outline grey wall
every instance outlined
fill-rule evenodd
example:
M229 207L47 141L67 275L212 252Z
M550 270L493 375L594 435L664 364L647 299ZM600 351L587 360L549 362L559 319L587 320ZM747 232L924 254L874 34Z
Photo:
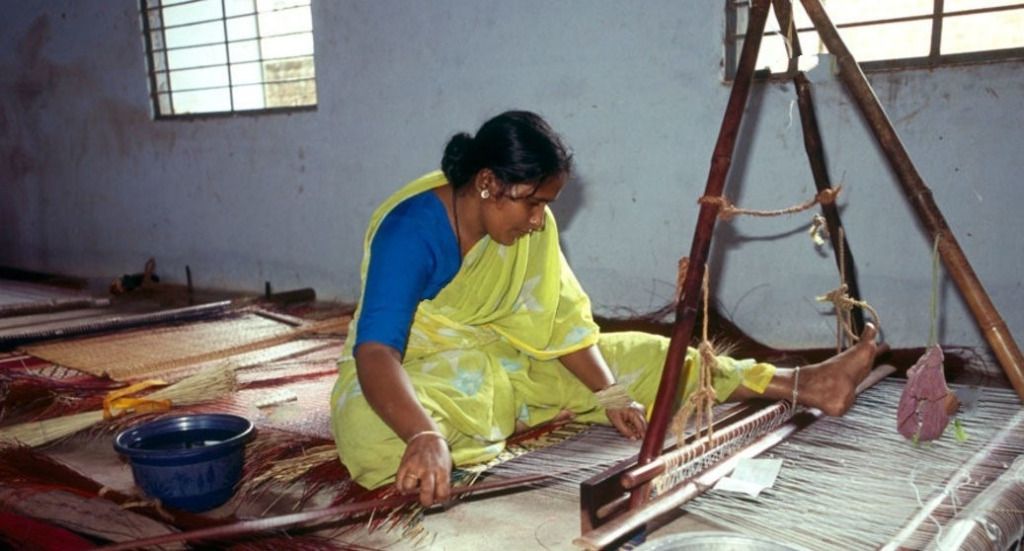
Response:
M134 0L3 0L0 35L0 265L100 278L139 270L147 257L155 256L161 276L181 282L188 264L199 286L259 291L267 280L278 290L312 286L322 298L356 299L362 233L372 207L402 183L436 167L446 139L457 130L473 131L485 118L510 107L542 112L574 148L578 167L574 184L557 208L567 255L600 312L621 314L651 311L672 299L677 258L687 254L714 143L730 88L721 82L723 2L538 0L498 1L320 0L313 2L319 101L316 112L178 121L152 121L137 4ZM872 84L982 282L1018 339L1024 326L1019 206L1024 204L1020 176L1024 169L1024 71L1020 62L870 75ZM931 247L855 108L825 67L815 72L817 106L833 180L846 186L840 202L866 299L878 309L888 339L897 346L924 345L928 335ZM715 294L728 313L753 336L780 346L823 346L832 342L833 318L814 298L838 285L829 251L816 250L806 235L810 214L767 220L743 220L721 225L714 244ZM814 194L790 84L756 86L726 192L736 203L753 208L776 208L801 202ZM948 344L977 345L983 341L954 284L943 279L941 337Z

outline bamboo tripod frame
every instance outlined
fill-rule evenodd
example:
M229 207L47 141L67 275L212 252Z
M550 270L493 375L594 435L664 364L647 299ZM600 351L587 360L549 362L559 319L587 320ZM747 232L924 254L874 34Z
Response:
M855 100L887 157L918 217L930 235L940 238L939 250L942 260L969 306L979 326L1019 396L1024 400L1024 369L1021 354L1001 317L985 291L932 198L931 193L919 175L858 64L845 46L818 0L800 0L829 50L838 60L839 76ZM717 202L702 200L689 257L690 261L681 296L676 308L676 319L648 431L635 465L620 465L613 468L620 474L652 462L662 451L668 424L674 409L682 374L684 354L693 334L702 280L719 207ZM783 28L791 14L790 0L753 0L748 20L748 27L735 78L714 151L704 196L712 199L722 195L743 113L747 101L770 2L774 2ZM804 126L805 145L817 186L827 182L821 155L817 129L810 106L809 86L799 73L795 79ZM630 491L629 508L634 510L643 506L649 494L649 486L644 484ZM583 504L592 511L597 510L602 504ZM828 222L831 231L838 222L837 216ZM835 247L838 233L830 231ZM619 476L606 473L605 477L618 480ZM790 53L795 58L799 47L795 41L796 49ZM848 266L854 266L849 256Z
M932 193L919 174L864 74L844 43L818 0L801 0L807 13L828 49L837 59L839 75L871 128L891 167L897 175L903 191L921 222L932 237L939 239L939 252L944 265L967 303L978 325L1019 397L1024 401L1024 359L1013 337L971 266L933 198Z

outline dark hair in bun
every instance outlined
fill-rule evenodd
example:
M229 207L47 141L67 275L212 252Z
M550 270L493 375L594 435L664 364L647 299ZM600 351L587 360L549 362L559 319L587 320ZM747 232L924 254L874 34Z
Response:
M542 118L535 113L524 111L507 111L485 122L474 137L462 132L454 135L447 144L441 163L442 170L450 184L457 189L468 183L481 170L488 167L504 186L528 182L539 183L553 176L567 173L571 170L572 155L560 138Z

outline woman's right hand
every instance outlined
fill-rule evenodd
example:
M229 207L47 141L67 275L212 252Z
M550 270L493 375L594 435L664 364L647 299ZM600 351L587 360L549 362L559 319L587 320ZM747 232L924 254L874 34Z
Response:
M441 434L430 431L413 436L408 442L396 475L395 483L398 490L404 494L419 493L420 503L425 507L447 501L450 496L450 475L452 468L452 461L447 442Z
M611 423L618 431L622 435L632 440L638 440L643 438L646 433L647 425L644 406L632 400L626 407L616 408L610 408L606 409L606 414Z
M358 380L364 395L373 409L392 430L406 439L406 447L396 472L395 487L404 494L419 493L421 502L425 507L448 500L450 494L450 475L452 467L452 460L446 440L429 414L418 401L415 390L401 363L401 353L392 347L376 342L367 342L358 346L354 353L356 361Z

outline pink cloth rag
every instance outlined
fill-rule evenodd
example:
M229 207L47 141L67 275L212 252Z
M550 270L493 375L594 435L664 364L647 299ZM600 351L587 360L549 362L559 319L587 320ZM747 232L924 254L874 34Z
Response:
M925 353L908 371L906 385L902 393L897 412L897 429L904 437L921 441L930 441L940 437L951 419L947 410L947 397L950 393L944 377L942 349L937 345L928 348Z

